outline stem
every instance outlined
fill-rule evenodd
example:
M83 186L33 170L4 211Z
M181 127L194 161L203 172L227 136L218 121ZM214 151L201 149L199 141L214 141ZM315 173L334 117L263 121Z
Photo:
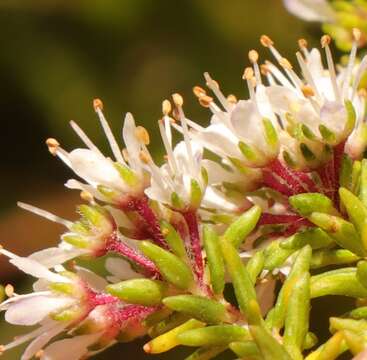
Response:
M130 247L121 241L120 241L116 232L109 237L106 246L106 250L118 253L128 260L138 265L144 272L147 276L156 278L160 276L159 271L156 267L153 262L152 262L134 249Z
M190 240L188 252L191 259L193 263L193 269L196 276L198 280L200 288L204 289L208 293L210 293L210 289L204 284L204 267L201 246L198 224L197 213L195 210L189 210L185 212L184 211L183 215L187 224L189 232L189 238Z
M148 198L144 195L139 198L134 199L121 206L125 208L129 206L129 209L137 212L144 220L148 228L149 233L152 237L155 243L159 246L165 249L169 249L162 234L158 219L153 211L149 205Z

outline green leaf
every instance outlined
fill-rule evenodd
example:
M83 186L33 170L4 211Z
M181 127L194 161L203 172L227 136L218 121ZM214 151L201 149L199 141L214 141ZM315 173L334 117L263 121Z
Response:
M213 290L215 294L222 294L225 284L225 272L223 256L222 256L219 237L213 228L207 225L205 225L203 229L203 236L204 246L206 254L210 276L210 282Z
M253 284L255 284L258 276L260 274L264 267L265 259L263 251L259 250L250 258L246 265L246 269Z
M293 290L296 283L303 276L308 273L311 259L312 251L311 247L307 245L299 251L295 259L290 272L281 289L278 296L274 309L270 315L269 313L266 322L271 328L278 332L283 326L285 321L287 309L289 305L290 298L292 295Z
M177 346L181 343L179 339L180 334L190 331L192 329L197 329L205 326L205 324L195 319L192 319L179 326L161 335L150 341L144 345L144 351L150 354L155 354L165 352Z
M292 290L292 294L289 300L285 320L285 328L283 338L283 343L288 352L292 357L292 359L303 359L302 352L309 325L310 299L310 273L306 273L295 280L295 284Z
M252 231L255 227L260 217L261 213L261 208L256 205L249 209L243 214L228 227L224 234L224 239L230 242L236 247L240 246L244 240Z
M164 305L165 305L172 310L179 312L184 313L192 317L202 321L206 323L215 324L223 322L230 322L230 317L226 310L225 306L219 302L205 297L194 295L179 295L175 296L166 297L163 301Z
M366 208L367 206L367 159L363 159L361 163L361 171L360 188L359 197Z
M258 325L250 325L250 332L256 343L264 360L275 360L273 359L282 360L291 360L291 358L283 346L263 327Z
M161 231L166 241L173 253L182 259L186 257L186 252L185 248L184 243L181 237L172 225L166 221L161 219L160 223Z
M337 210L334 208L332 200L326 196L320 193L305 193L301 194L295 195L289 198L289 202L294 209L302 216L307 217L316 211L321 213L325 213L329 214L334 215L338 214Z
M179 258L175 255L148 241L141 241L138 246L145 256L155 263L164 279L181 289L186 290L190 288L193 285L194 281L192 273L189 267Z
M247 358L259 360L261 359L261 355L259 350L255 342L253 341L244 341L242 342L233 342L229 344L229 347L238 357L243 358Z
M323 296L332 295L339 295L352 297L359 298L363 298L367 297L367 290L358 280L356 274L356 268L341 268L343 269L334 270L330 271L317 275L311 277L311 298L315 298Z
M320 250L313 253L311 261L311 268L314 269L331 265L336 265L349 264L358 261L360 258L352 252L348 250L342 249L327 249L323 250Z
M317 249L327 247L334 243L334 241L326 232L319 228L314 227L312 228L308 228L295 234L284 240L280 241L280 246L282 249L295 250L299 249L309 244L313 249Z
M111 294L128 303L134 304L138 304L148 306L154 306L160 304L166 290L166 286L163 282L156 280L145 279L133 279L120 282L115 284L111 284L106 287L106 291Z
M237 300L241 311L246 317L249 323L257 324L263 321L261 316L260 309L258 304L255 290L253 284L244 264L243 263L235 247L228 241L225 240L221 242L222 250L228 272L232 280Z
M186 360L207 360L211 359L215 357L219 354L226 350L227 346L211 346L209 347L202 347L198 349L193 353L189 356L184 359Z
M216 326L211 326L188 331L181 333L178 337L180 344L188 346L214 346L225 345L235 341L242 341L250 339L249 331L243 327L236 325L214 325Z
M362 241L357 231L353 224L339 217L326 214L318 212L314 212L309 216L309 220L324 230L334 239L336 243L342 247L351 251L359 256L366 256L366 251L363 246Z
M359 282L367 289L367 261L359 261L357 265L357 271L356 275Z

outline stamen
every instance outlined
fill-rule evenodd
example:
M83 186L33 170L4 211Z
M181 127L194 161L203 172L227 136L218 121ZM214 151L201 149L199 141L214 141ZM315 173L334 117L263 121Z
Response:
M274 64L269 61L265 61L267 62L265 63L267 67L271 73L280 84L291 89L294 89L294 87L290 82L283 74Z
M217 82L211 78L208 72L205 72L204 75L205 80L207 85L213 92L226 111L229 111L230 109L229 103L228 102L226 98L220 90L219 86Z
M329 74L332 85L335 98L336 101L340 102L341 98L340 97L339 86L338 88L336 73L334 65L334 63L331 51L329 45L331 41L331 37L328 35L324 35L321 39L321 44L325 51Z
M178 173L178 168L173 152L171 144L168 138L165 130L164 127L163 121L159 120L161 121L158 121L159 128L163 143L167 154L168 160L168 162L171 168L174 173Z
M356 93L361 80L367 68L367 55L365 55L362 60L358 68L353 84L353 88L351 100L353 100Z
M293 82L296 87L300 87L303 85L302 81L294 71L292 66L290 62L285 58L281 58L280 60L279 58L279 63L282 67Z
M148 131L142 126L137 126L135 130L135 135L138 140L143 144L145 145L149 145L150 141L150 137Z
M308 48L307 50L308 45L307 40L303 38L302 38L298 40L298 44L300 49L303 53L306 59L308 59L309 55Z
M269 36L266 35L262 35L260 38L260 40L261 44L265 47L269 47L273 46L274 43Z
M38 351L35 355L35 357L40 359L41 358L44 356L44 349L43 351L42 349Z
M117 161L121 163L126 165L125 161L124 160L120 149L108 123L104 116L103 111L102 113L103 108L103 104L101 100L99 99L94 99L93 101L93 105L106 136L112 151Z
M238 101L236 96L232 94L229 94L227 97L227 101L231 104L235 105Z
M70 228L73 224L72 222L62 218L49 212L31 205L21 202L17 202L17 205L21 208L37 215L45 218L53 222L55 222L65 226L65 227Z
M303 94L306 98L311 97L313 97L315 94L311 86L307 85L303 85L301 89Z
M308 68L308 67L299 51L296 54L297 59L302 71L304 77L307 83L312 87L313 91L318 99L319 100L321 100L321 98L316 85L313 78L311 73Z
M261 75L260 70L258 63L259 55L256 50L250 50L248 54L249 59L252 64L253 64L256 80L258 84L260 84L262 83L261 79Z
M205 95L202 96L198 98L200 105L204 107L209 108L213 102L213 98L209 96Z
M75 121L71 120L70 123L70 125L75 132L89 149L103 156L103 155L98 148L94 144L81 128L78 125Z
M14 292L14 288L11 284L7 284L4 289L5 293L8 298L12 297L16 294Z
M56 139L52 138L49 138L46 140L46 144L48 147L49 152L54 156L58 156L68 167L72 168L71 163L68 156L69 154L63 149L61 147L59 143Z
M198 86L194 86L196 87L193 87L193 92L195 96L199 98L200 97L208 94L206 92L202 87Z
M185 115L182 108L183 103L183 99L182 96L176 93L172 95L173 99L174 102L178 111L179 117L182 127L184 140L186 147L188 155L189 160L191 164L190 168L191 172L191 175L194 177L196 173L197 168L196 170L195 162L193 157L193 153L190 140L189 132Z
M168 116L169 114L172 110L171 102L167 99L162 102L162 110L164 117L163 116L165 126L164 127L167 138L170 145L171 147L172 143L172 139L171 122L171 118Z
M85 201L91 203L95 203L94 200L94 199L93 195L89 192L85 190L82 190L80 193L80 198Z
M57 154L57 151L60 145L58 141L56 139L52 138L48 138L46 141L46 144L48 147L49 152L54 156L58 155Z
M251 67L247 67L244 71L242 79L246 80L251 100L255 101L255 88L253 80L254 78L254 72L252 68Z
M350 54L348 63L345 76L343 82L342 92L343 98L347 97L348 90L350 83L353 68L355 61L358 45L361 35L361 33L359 29L354 28L352 31L354 40L352 44L352 48Z
M162 103L162 111L165 116L168 116L172 109L172 107L170 101L166 99Z

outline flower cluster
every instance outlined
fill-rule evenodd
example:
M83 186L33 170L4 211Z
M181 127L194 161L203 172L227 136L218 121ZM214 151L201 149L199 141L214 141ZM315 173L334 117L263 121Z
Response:
M199 102L211 112L210 124L205 127L187 118L184 111L182 95L176 94L162 103L162 118L157 122L166 154L163 165L156 164L149 151L150 135L128 112L124 121L122 134L125 148L121 149L104 116L102 100L94 99L93 106L111 148L112 156L105 156L74 121L70 124L85 146L68 152L54 138L46 141L50 153L63 161L79 178L66 181L66 188L79 190L84 203L76 208L81 218L72 222L28 204L19 203L20 207L64 226L65 230L57 247L42 250L27 257L20 257L1 247L0 251L15 266L36 279L32 293L18 296L10 285L6 287L7 299L0 306L10 324L39 327L0 348L2 353L18 345L29 342L21 359L79 359L91 356L118 342L126 342L145 335L152 337L144 346L146 353L159 354L180 345L199 347L188 359L210 359L229 349L240 358L267 359L333 359L348 350L362 360L367 354L367 261L367 161L363 159L367 144L366 110L366 91L359 87L367 66L367 57L358 61L357 50L362 34L354 28L352 49L345 67L335 67L330 48L330 36L324 35L321 40L324 56L318 49L309 49L304 38L299 41L300 50L296 54L301 73L297 73L290 62L279 53L270 37L263 35L260 40L275 60L260 64L256 50L249 51L250 66L244 70L243 78L249 90L249 99L239 100L233 95L224 95L218 83L205 73L205 81L214 98L202 86L194 86L193 91ZM316 348L317 337L310 329L310 303L325 295L342 295L359 299L349 313L330 319L331 338ZM94 260L102 256L108 276L104 277L78 265L78 259L87 259L93 270ZM177 131L182 140L174 144L173 131ZM235 300L226 291L233 287Z

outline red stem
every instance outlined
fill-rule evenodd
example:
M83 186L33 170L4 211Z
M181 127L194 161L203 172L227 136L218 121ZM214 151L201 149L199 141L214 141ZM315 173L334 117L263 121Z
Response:
M147 225L150 236L152 237L155 243L165 249L168 249L168 246L161 232L161 228L160 227L159 222L155 214L149 205L148 199L144 194L143 196L125 201L120 206L121 208L130 210L135 211L142 217Z
M127 259L138 265L144 272L147 276L156 278L160 276L159 271L155 265L155 264L135 250L119 240L118 236L115 232L114 234L110 236L106 244L106 250L109 251L115 252L121 255Z
M186 222L188 227L190 241L188 249L189 255L193 263L193 269L201 287L203 287L204 283L204 268L202 255L200 238L198 226L197 215L196 211L190 210L183 213Z

